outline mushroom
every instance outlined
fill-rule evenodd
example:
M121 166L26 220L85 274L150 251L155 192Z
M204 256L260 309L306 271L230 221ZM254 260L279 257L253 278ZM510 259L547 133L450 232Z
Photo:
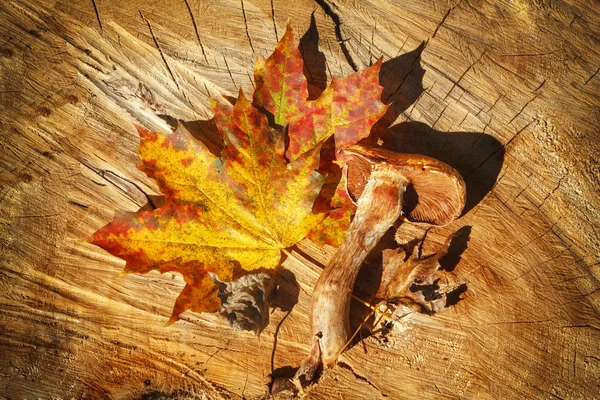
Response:
M357 206L357 211L341 245L320 276L314 289L310 324L313 343L310 354L296 374L295 381L297 386L311 381L319 367L327 368L333 366L350 338L349 314L352 292L362 262L390 227L403 215L410 221L441 225L449 224L460 215L465 204L466 188L463 179L455 169L436 159L420 155L402 154L366 145L355 145L342 150L342 157L346 162L347 191Z

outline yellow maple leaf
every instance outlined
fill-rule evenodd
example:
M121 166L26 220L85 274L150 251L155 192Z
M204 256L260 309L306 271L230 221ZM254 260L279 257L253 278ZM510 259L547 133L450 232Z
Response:
M159 134L137 127L142 139L139 150L143 161L142 170L157 181L166 198L166 204L157 210L132 213L118 213L112 222L96 232L91 239L93 243L126 260L125 273L144 273L154 269L163 272L176 271L182 273L187 284L177 301L171 319L171 323L186 309L197 311L216 311L219 305L214 286L206 274L211 271L222 280L232 280L246 271L275 269L280 260L280 250L291 246L303 238L325 215L312 213L312 205L319 192L324 179L315 169L318 165L318 147L291 163L284 158L284 131L268 127L267 117L258 110L241 94L235 105L214 104L215 118L226 144L221 157L215 156L181 125L171 134Z

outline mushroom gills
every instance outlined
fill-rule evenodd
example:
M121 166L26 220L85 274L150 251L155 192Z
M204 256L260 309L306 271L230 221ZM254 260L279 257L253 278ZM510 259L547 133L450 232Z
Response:
M454 168L436 159L421 155L397 153L384 149L363 145L356 145L344 150L344 154L347 159L347 190L350 197L355 203L361 195L372 171L382 165L388 168L392 167L401 174L409 181L404 198L403 209L403 214L408 221L429 223L433 225L446 225L460 216L466 201L466 186L462 177Z

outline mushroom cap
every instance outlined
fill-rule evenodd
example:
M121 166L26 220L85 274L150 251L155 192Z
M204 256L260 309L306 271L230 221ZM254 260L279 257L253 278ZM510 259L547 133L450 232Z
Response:
M463 179L458 171L446 164L436 159L422 155L397 153L377 147L362 145L353 145L342 150L343 156L347 163L346 173L348 194L353 201L357 202L373 170L392 169L397 171L409 181L403 200L403 214L410 222L423 222L435 225L445 225L459 217L465 205L466 197L466 186Z

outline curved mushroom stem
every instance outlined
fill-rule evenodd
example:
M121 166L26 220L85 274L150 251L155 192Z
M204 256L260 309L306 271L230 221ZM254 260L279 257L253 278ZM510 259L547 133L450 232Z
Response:
M341 245L318 279L313 294L311 321L311 331L314 341L310 356L304 362L298 371L295 378L297 384L311 382L320 365L326 368L333 366L346 345L350 335L349 315L352 292L361 265L365 258L380 240L385 233L401 215L403 197L408 181L396 170L387 168L373 171L357 204L357 211Z

